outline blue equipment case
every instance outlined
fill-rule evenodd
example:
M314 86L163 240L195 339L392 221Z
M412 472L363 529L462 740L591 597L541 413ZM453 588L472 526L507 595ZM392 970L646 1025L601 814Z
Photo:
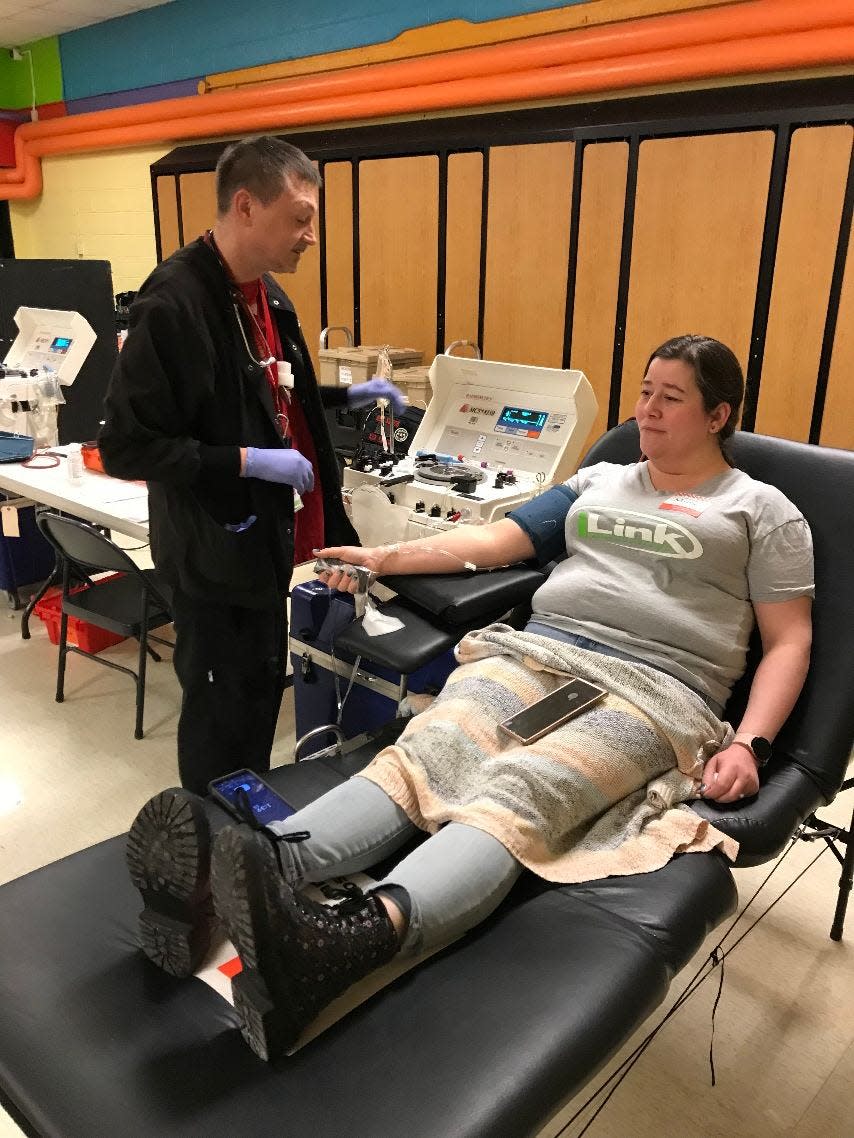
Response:
M0 532L0 589L8 594L9 600L15 609L20 607L19 587L44 581L52 573L55 563L55 555L53 549L38 529L35 520L35 506L18 508L19 537L8 537ZM0 505L14 505L14 499L7 501L0 496Z
M317 728L336 723L338 714L336 684L342 698L348 690L355 657L334 648L337 635L354 620L354 600L349 594L334 593L319 579L293 587L290 598L290 657L293 673L296 740ZM400 674L363 660L344 704L341 725L344 737L348 739L378 728L396 717ZM450 672L458 665L450 649L408 677L408 692L437 694ZM316 737L305 753L312 753L335 742L334 735Z

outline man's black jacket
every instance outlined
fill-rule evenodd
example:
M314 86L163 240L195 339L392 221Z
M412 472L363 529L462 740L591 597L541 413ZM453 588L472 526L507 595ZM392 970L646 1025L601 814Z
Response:
M110 381L99 443L106 471L120 478L148 481L152 559L166 579L194 598L254 608L273 607L288 587L293 563L294 508L291 487L239 477L239 447L282 447L265 370L251 360L238 323L233 289L214 251L200 238L161 264L144 283L131 309L129 334ZM316 447L320 487L323 494L326 544L357 543L358 539L343 511L337 461L322 408L346 402L346 388L319 388L293 305L272 278L266 278L270 308L294 376L293 395L301 404ZM258 520L240 534L224 529L226 524L243 522L253 514ZM255 353L252 329L244 326L247 342Z

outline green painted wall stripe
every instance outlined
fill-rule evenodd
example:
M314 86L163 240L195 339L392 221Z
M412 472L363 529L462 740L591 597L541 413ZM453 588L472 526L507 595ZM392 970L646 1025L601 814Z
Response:
M30 64L31 57L35 84L35 104L53 103L63 100L63 88L58 36L53 36L21 46L21 52L31 51L32 56L24 55L21 61L13 61L8 50L0 50L0 107L7 109L25 109L31 107L32 99Z

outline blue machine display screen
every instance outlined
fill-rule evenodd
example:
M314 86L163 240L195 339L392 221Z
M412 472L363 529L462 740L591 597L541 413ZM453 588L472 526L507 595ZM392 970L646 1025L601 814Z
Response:
M284 820L295 813L295 809L267 785L251 772L239 772L234 776L216 780L215 785L218 792L228 801L237 806L241 805L236 792L243 790L248 796L254 816L265 826L272 822Z
M59 336L55 337L50 346L50 351L64 354L68 351L73 342L72 338L66 337Z
M495 428L496 432L520 435L536 439L541 433L548 417L548 412L510 406L505 406L499 416Z

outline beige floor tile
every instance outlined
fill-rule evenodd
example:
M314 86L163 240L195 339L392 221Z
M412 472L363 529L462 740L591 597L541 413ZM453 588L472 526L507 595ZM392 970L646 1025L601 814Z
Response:
M12 1120L6 1111L0 1107L0 1138L19 1138L23 1132L20 1129Z
M4 713L0 722L0 883L128 829L136 811L153 793L177 782L176 735L180 693L167 648L160 663L148 662L143 740L133 739L134 687L130 678L75 655L68 658L65 701L59 705L54 700L57 652L38 617L31 621L32 640L20 639L18 614L0 609L0 660ZM273 750L273 765L291 761L293 749L293 691L286 690ZM105 657L135 667L136 642L125 642L104 652ZM22 804L3 812L3 803L10 795L17 786Z
M587 1132L591 1138L775 1138L821 1134L823 1138L853 1138L854 1123L854 903L848 920L847 939L840 943L828 939L839 876L839 865L827 851L727 957L723 992L715 1020L716 1087L710 1087L709 1052L711 1015L720 976L716 970L664 1027ZM563 1134L561 1128L594 1090L652 1030L724 936L725 927L714 932L692 962L674 979L669 998L592 1084L543 1129L537 1138L576 1138L590 1111ZM756 901L723 946L728 950L749 925L820 851L818 845L798 843L782 863ZM768 866L735 872L742 907L770 870ZM847 794L822 813L828 820L849 824L854 795ZM814 1126L817 1110L824 1124Z
M854 1041L848 1047L833 1072L811 1104L808 1112L792 1132L792 1138L813 1138L817 1135L854 1135Z

